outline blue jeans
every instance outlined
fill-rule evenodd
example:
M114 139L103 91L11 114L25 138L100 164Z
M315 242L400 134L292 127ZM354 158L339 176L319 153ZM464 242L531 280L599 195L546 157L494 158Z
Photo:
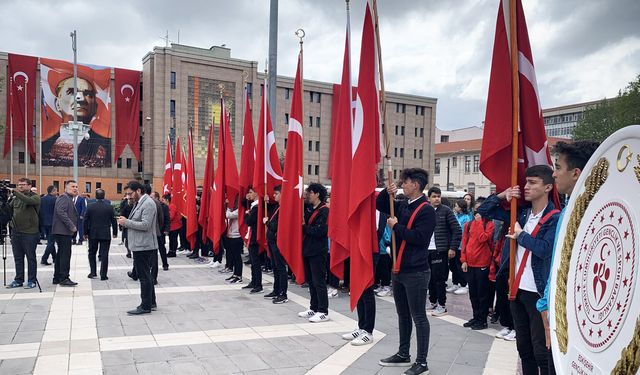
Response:
M55 263L56 253L54 235L51 234L51 225L47 226L43 226L44 233L47 241L47 245L45 250L42 256L41 261L43 263L47 261L50 255Z
M393 275L393 295L398 316L399 332L399 349L398 354L404 357L409 357L409 353L412 327L412 320L416 327L417 347L416 363L426 363L429 342L430 328L426 313L426 307L427 293L431 271L423 271L423 272L401 273Z

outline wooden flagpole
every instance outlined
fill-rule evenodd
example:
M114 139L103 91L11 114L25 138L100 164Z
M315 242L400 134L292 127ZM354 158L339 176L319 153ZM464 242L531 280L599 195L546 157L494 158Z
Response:
M303 39L307 33L302 29L298 29L294 34L299 38L300 50L300 78L301 90L300 95L303 95L304 91L303 78ZM305 208L304 207L304 201L301 205L301 222L303 226L305 224L304 213ZM304 113L304 100L301 100L302 106L302 116ZM304 168L300 168L302 169L302 181L304 181ZM301 133L301 148L304 143L303 137ZM303 189L304 185L299 188ZM300 129L304 132L303 128ZM283 178L284 176L284 170L283 172ZM286 156L286 150L285 153Z
M392 181L392 165L390 153L390 143L388 126L387 121L386 104L384 80L381 52L381 45L377 5L377 0L372 0L373 8L372 10L374 19L374 26L376 38L377 52L379 73L380 85L380 104L382 111L382 115L384 131L384 137L385 159L387 163L387 187ZM395 269L396 255L396 238L395 233L391 230L392 269ZM394 194L389 194L390 206L390 217L395 217L394 202Z
M518 185L518 142L519 120L520 109L519 88L518 48L517 33L517 0L509 0L509 31L511 67L512 91L512 145L511 168L511 187ZM515 263L517 244L515 239L510 239L509 280L509 299L514 300L516 296L512 292L511 288L515 280ZM510 202L510 234L514 234L514 228L517 217L517 199L512 198Z

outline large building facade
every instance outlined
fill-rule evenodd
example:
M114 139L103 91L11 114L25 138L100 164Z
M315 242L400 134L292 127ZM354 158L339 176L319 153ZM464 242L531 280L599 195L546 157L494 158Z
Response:
M143 57L140 127L141 160L136 160L128 146L123 155L108 168L80 168L78 181L81 192L93 193L96 188L104 188L111 199L120 198L123 188L130 179L138 179L152 183L156 190L160 188L164 172L166 143L169 139L174 146L178 138L185 150L189 128L193 132L196 166L196 179L201 180L203 176L207 139L210 126L219 127L220 97L224 98L226 108L231 116L231 129L237 161L239 168L245 105L245 87L250 102L254 131L257 131L265 73L259 72L257 62L232 58L230 49L216 46L209 49L173 44L169 47L156 47ZM392 159L393 177L398 178L401 170L407 167L421 167L433 172L433 162L435 135L436 98L386 92L387 119L390 136L390 155ZM333 111L337 105L334 101L334 84L304 80L303 106L305 183L316 182L330 184L329 173L330 146ZM278 152L284 156L293 88L293 78L278 76L274 128ZM27 165L29 178L38 186L61 185L74 174L71 167L43 167L41 172L37 161ZM14 180L25 174L24 145L18 142L13 146L14 162ZM6 105L6 85L2 84L0 90L0 123L5 124ZM39 141L40 96L39 92L36 97L35 138ZM0 178L9 178L10 166L8 154L0 169ZM0 55L0 77L6 72L7 53ZM115 130L115 115L112 108L111 125ZM4 138L7 126L0 130L0 136ZM115 89L112 75L111 90Z

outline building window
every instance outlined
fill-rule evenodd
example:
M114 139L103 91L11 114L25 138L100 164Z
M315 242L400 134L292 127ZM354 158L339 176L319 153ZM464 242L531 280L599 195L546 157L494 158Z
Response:
M285 92L284 94L285 100L291 99L290 98L290 90L289 88L285 88Z
M170 100L170 117L172 118L176 118L176 101L174 100Z
M316 117L316 127L320 128L318 127L320 127L321 119L320 117Z
M450 182L447 187L447 191L454 191L454 183Z
M122 192L122 183L117 183L116 188L116 190L117 194L121 194Z
M396 113L405 113L406 108L406 104L396 103Z
M394 177L392 178L397 179L397 170L394 169L393 174Z
M285 124L288 125L289 123L289 113L285 113Z
M260 87L260 94L262 97L264 90L264 84L261 84Z
M314 170L315 174L314 172L315 175L319 175L319 165L315 165Z
M473 158L473 172L479 172L479 155L474 155Z
M119 158L117 161L117 168L120 168L118 169L122 168L122 158Z
M310 165L306 166L308 167L307 170L308 168L308 173L306 174L311 175L312 170L312 166Z
M419 159L423 159L423 150L419 150Z
M132 167L132 160L131 158L127 158L126 161L126 167L127 169L131 169Z
M424 136L424 128L420 128L420 137L423 138Z
M441 135L440 140L441 143L444 143L449 142L449 135Z
M138 161L137 166L137 171L139 172L143 172L143 165L142 161Z
M469 156L465 156L465 161L464 172L466 173L470 173L471 163L471 157Z
M400 157L403 158L404 156L404 148L400 148Z
M405 134L405 126L401 126L401 135L404 136Z
M419 107L421 108L420 115L423 116L425 115L425 107L423 106Z
M414 156L413 156L415 160L417 157L417 149L414 149Z
M496 192L496 186L495 184L491 184L490 187L490 194L495 194Z
M315 151L319 152L320 150L320 143L321 142L317 141L315 143Z
M467 185L467 191L473 195L475 196L475 183L473 182L469 182Z
M313 141L308 141L308 151L312 151L313 149Z
M19 152L18 155L18 160L19 158L18 163L20 164L24 164L25 162L25 153L23 152Z
M310 102L313 103L314 101L314 92L312 91L309 92L310 96Z
M53 186L59 191L60 190L59 187L60 184L58 180L54 180L53 182Z
M415 115L419 115L419 106L416 106L415 109Z
M85 192L90 193L91 191L91 182L86 182L85 185Z
M418 137L418 128L414 128L414 137Z
M172 89L176 89L176 72L172 71L170 73L170 88Z
M394 157L398 157L398 148L394 148Z
M250 100L252 97L252 84L251 82L247 82L246 85L246 90L247 96Z
M321 93L316 93L316 103L321 103Z
M96 182L96 189L101 189L101 182Z
M397 124L395 127L395 135L398 135L399 133L399 127Z
M285 138L284 141L284 149L288 148L287 147L287 138Z
M309 116L309 126L312 127L313 127L313 116Z
M457 167L457 157L455 156L453 157L452 158L452 167Z
M440 173L440 158L435 158L435 169L434 173L437 175L441 174Z

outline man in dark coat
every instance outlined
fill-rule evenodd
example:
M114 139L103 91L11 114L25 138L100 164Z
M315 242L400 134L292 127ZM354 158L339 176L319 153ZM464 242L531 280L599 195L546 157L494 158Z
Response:
M105 192L101 189L96 189L96 202L88 205L85 215L84 226L85 239L89 240L89 249L88 254L90 269L89 278L93 278L97 277L96 270L96 254L99 249L99 258L101 262L100 271L100 280L107 280L109 251L111 239L110 228L111 228L113 238L117 238L117 224L113 207L104 200Z
M40 224L43 229L47 243L46 249L41 259L41 265L50 265L48 258L50 254L55 263L56 254L54 237L51 232L56 199L58 195L58 191L56 187L50 184L47 189L47 195L41 198L40 213Z

